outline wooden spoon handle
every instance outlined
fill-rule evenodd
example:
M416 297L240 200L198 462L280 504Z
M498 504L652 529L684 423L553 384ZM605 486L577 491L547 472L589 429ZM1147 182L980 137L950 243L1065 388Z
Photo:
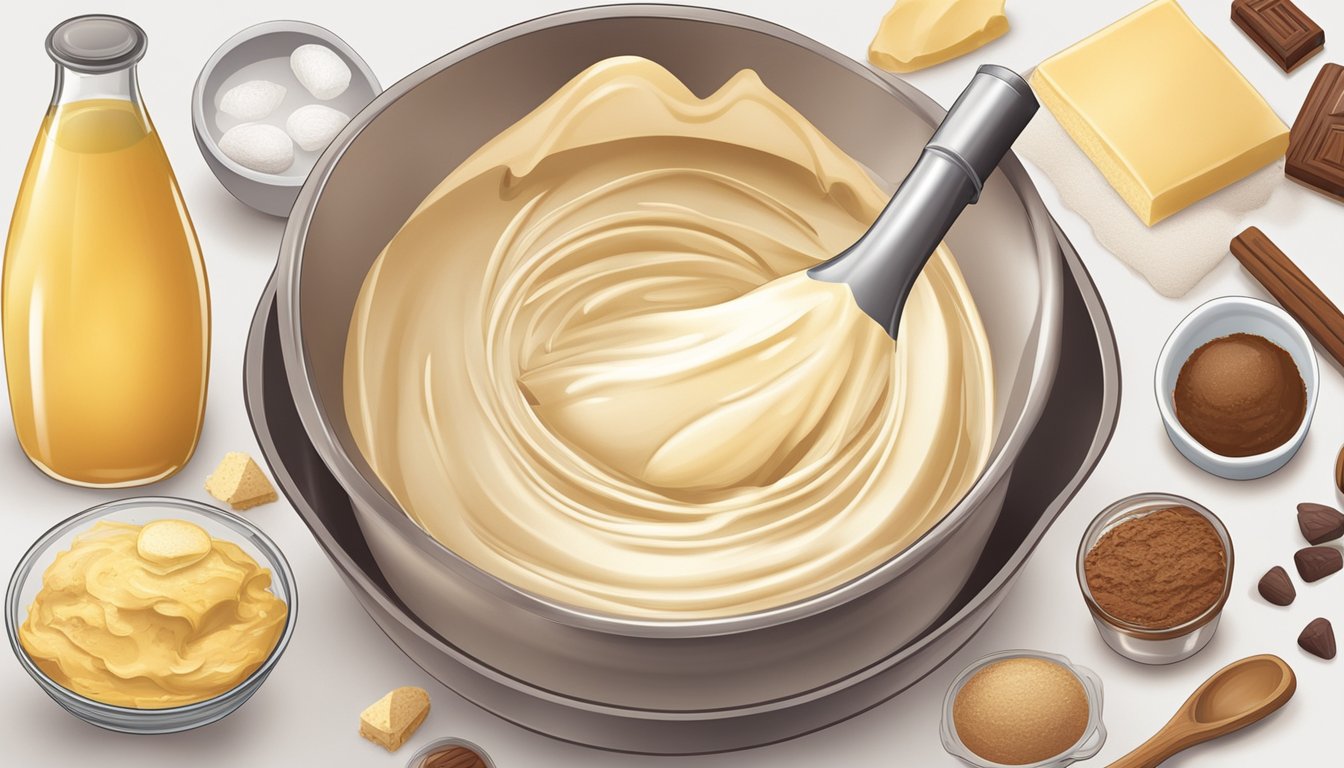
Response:
M1140 746L1111 764L1108 768L1155 768L1168 759L1183 750L1203 740L1198 734L1193 734L1183 729L1174 728L1169 725Z

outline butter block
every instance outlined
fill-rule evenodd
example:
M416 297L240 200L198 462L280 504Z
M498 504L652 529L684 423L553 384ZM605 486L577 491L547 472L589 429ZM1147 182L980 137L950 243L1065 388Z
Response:
M392 752L400 748L423 722L430 710L430 697L424 689L411 686L405 686L394 689L363 711L360 716L360 735Z
M1005 0L897 0L890 11L885 15L869 48L868 58L873 64L889 71L901 73L916 71L966 54L1005 34L1010 27L1005 13Z
M245 510L262 504L276 501L278 497L274 488L260 468L249 455L239 452L231 452L226 455L214 472L207 478L204 489L217 499L228 504L235 510Z
M1288 147L1288 127L1220 50L1194 24L1175 0L1158 0L1038 65L1030 80L1039 97L1138 217L1150 226L1282 157Z

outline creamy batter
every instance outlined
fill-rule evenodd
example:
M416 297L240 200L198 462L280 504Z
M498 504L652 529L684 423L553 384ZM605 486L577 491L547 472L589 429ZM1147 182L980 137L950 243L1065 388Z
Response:
M42 586L17 634L26 653L53 681L83 696L109 704L139 708L162 708L191 704L225 693L247 678L271 654L286 624L287 604L269 591L271 573L235 544L211 538L203 528L183 520L159 520L142 526L102 521L78 537L44 572Z
M960 271L946 248L936 251L909 297L896 343L857 308L845 285L812 281L799 272L844 250L866 230L888 199L866 172L746 69L703 100L654 62L626 57L599 62L467 159L426 198L374 263L359 296L346 352L345 405L354 438L374 471L413 520L447 548L508 584L579 608L636 619L716 618L776 607L835 588L899 553L936 523L964 494L987 462L992 436L992 376L986 336Z

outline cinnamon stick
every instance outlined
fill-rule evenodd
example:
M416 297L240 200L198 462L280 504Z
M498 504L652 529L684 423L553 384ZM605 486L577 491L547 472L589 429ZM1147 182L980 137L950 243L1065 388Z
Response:
M1230 250L1243 266L1291 316L1295 318L1334 359L1339 366L1344 367L1344 314L1297 266L1290 258L1256 227L1250 227L1231 240Z

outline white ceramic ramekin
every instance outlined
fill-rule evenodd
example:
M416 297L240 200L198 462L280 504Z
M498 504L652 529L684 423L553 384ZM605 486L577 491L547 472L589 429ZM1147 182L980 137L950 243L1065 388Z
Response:
M1154 386L1158 409L1170 440L1190 462L1210 473L1227 479L1244 480L1259 478L1277 471L1295 455L1304 441L1313 417L1319 390L1319 367L1310 336L1292 317L1279 307L1257 299L1241 296L1228 296L1211 300L1197 307L1176 326L1163 347L1155 367ZM1173 395L1181 368L1193 352L1207 342L1236 333L1247 333L1261 336L1282 348L1291 355L1305 383L1307 400L1305 415L1297 431L1287 442L1268 452L1244 457L1227 457L1209 450L1188 433L1176 417Z
M5 598L6 631L12 648L22 666L54 701L82 720L110 730L138 734L169 733L188 730L212 723L232 713L259 689L283 653L293 633L297 614L296 586L293 574L278 546L257 527L237 515L191 500L163 497L137 497L94 506L63 521L41 536L21 559L12 576ZM59 552L69 548L73 538L101 519L139 525L163 518L182 519L202 526L211 536L237 544L272 573L271 591L288 605L286 625L274 648L260 666L232 689L213 698L183 706L154 709L141 709L111 705L77 694L51 679L31 660L19 642L18 629L42 583L43 573Z

